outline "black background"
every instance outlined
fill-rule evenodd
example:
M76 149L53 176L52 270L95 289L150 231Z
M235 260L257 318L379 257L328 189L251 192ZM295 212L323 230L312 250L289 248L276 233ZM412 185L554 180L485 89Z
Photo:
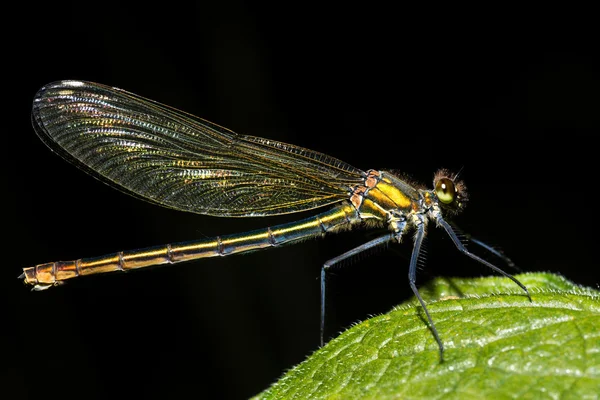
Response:
M430 5L420 10L400 6L246 5L232 1L183 6L170 2L130 6L89 2L38 7L24 3L4 12L2 169L4 246L0 292L2 318L0 390L3 398L40 398L47 396L98 398L129 396L152 398L246 398L259 392L319 347L319 274L321 263L373 237L369 232L352 232L249 255L210 259L167 268L86 278L42 293L32 293L16 279L22 267L253 229L294 220L296 215L257 219L221 219L172 211L131 198L96 181L50 152L35 135L29 120L32 98L39 87L57 79L84 79L119 87L211 120L238 132L288 142L330 154L362 169L398 169L429 185L437 168L462 169L472 201L456 222L466 231L502 248L526 271L555 271L578 283L597 287L600 279L596 257L598 131L600 127L600 74L596 31L585 10L528 13L520 8L440 9ZM406 277L410 244L393 251L377 252L337 272L330 281L328 332L330 337L354 322L385 311L411 296ZM491 272L458 254L444 233L430 230L428 267L418 273L421 284L437 275L482 276Z

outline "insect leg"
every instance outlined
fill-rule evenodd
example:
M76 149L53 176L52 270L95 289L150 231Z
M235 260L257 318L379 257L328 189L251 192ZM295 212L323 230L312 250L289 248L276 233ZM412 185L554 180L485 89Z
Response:
M413 250L409 267L409 283L413 292L419 301L425 313L429 323L431 332L433 333L435 339L438 344L440 353L440 359L443 363L443 354L444 348L442 342L424 301L420 294L416 285L416 271L419 255L425 234L425 225L422 216L416 216L415 221L416 231Z
M458 250L467 256L483 264L495 271L503 275L511 280L524 290L528 297L530 301L532 301L531 297L527 288L518 280L513 276L505 272L491 263L468 251L464 245L462 244L450 225L438 214L436 217L437 223L443 227L446 231L454 243Z
M507 256L500 250L497 249L492 246L485 243L473 237L469 234L466 234L466 238L471 242L483 248L494 255L502 260L506 263L508 267L512 268L520 272L520 270L511 259Z
M369 249L379 246L392 241L395 237L393 233L389 233L372 240L343 254L325 262L321 270L320 284L321 288L321 310L320 333L321 347L324 343L325 313L326 277L327 271L344 260Z

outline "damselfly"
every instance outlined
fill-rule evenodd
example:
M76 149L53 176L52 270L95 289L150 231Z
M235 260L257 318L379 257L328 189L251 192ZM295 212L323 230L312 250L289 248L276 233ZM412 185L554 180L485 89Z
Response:
M150 202L183 211L222 217L256 217L292 213L334 205L330 209L302 220L244 233L115 253L99 257L47 263L25 268L21 277L36 290L42 290L78 276L114 271L124 271L157 265L246 252L293 243L297 241L353 228L362 224L387 229L386 233L324 263L321 272L321 344L324 336L326 275L329 269L344 260L366 250L392 242L401 242L408 232L414 232L414 244L409 266L409 284L425 312L432 332L443 357L443 345L425 303L416 287L416 268L429 220L444 229L460 252L513 280L530 297L526 287L515 278L489 262L469 252L445 218L462 210L467 200L466 188L456 175L442 169L435 174L432 190L427 189L389 172L374 170L363 171L330 156L293 145L257 137L241 135L202 119L125 91L95 83L76 81L60 81L44 86L35 96L32 115L35 131L51 149L86 172L115 188ZM499 252L476 240L479 245L511 262Z

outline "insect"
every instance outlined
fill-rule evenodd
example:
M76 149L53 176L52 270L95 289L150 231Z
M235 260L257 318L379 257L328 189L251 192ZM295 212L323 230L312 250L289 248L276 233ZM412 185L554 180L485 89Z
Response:
M462 210L467 200L466 187L457 175L441 168L435 175L432 189L426 189L390 172L374 170L363 171L333 157L293 145L258 137L237 134L221 126L123 90L95 83L79 81L58 81L41 88L34 98L32 120L37 134L50 149L96 178L119 190L152 203L179 210L220 217L257 217L292 213L330 206L327 210L302 220L248 232L115 253L99 257L52 262L24 268L21 278L36 290L43 290L75 277L114 271L124 271L162 264L168 264L216 256L223 256L294 243L304 239L347 230L366 223L371 227L387 228L386 233L324 263L320 275L321 298L321 345L324 337L326 275L329 270L340 262L366 250L392 242L401 242L408 232L414 233L414 243L409 266L409 284L425 313L443 359L443 345L436 328L416 285L416 268L427 227L430 221L445 230L460 252L509 278L522 288L531 301L527 288L515 278L489 262L468 251L446 219ZM488 245L473 241L503 259L510 264L510 260Z

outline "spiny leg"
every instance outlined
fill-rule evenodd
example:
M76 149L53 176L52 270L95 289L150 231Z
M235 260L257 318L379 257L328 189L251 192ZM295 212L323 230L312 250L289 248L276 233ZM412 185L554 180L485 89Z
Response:
M451 224L449 224L456 235L463 242L465 241L460 237L464 237L468 242L473 243L483 248L497 257L507 264L507 266L516 270L520 271L513 261L501 251L486 243L480 240L475 238L470 234L465 232L461 229L454 223Z
M325 311L325 287L326 289L325 281L327 270L344 260L367 250L384 244L394 239L394 233L389 233L372 240L343 254L325 262L321 270L321 276L320 280L321 290L321 310L320 333L321 346L325 345L324 344Z
M436 217L437 223L443 227L446 231L452 240L459 251L471 258L485 265L495 271L501 274L510 279L523 289L527 295L530 301L532 301L530 294L527 288L518 280L513 276L505 272L499 268L487 261L468 251L457 236L450 225L438 214Z
M520 270L511 259L507 256L501 251L486 243L479 240L475 238L469 234L465 234L467 239L471 242L483 248L494 255L502 260L506 263L508 267L512 268L520 272Z
M444 362L443 355L444 348L442 342L424 301L421 296L416 285L416 271L419 255L425 234L425 225L422 218L417 218L416 233L414 241L414 245L409 268L409 283L413 292L419 301L425 313L429 323L431 332L432 332L439 348L441 362Z

